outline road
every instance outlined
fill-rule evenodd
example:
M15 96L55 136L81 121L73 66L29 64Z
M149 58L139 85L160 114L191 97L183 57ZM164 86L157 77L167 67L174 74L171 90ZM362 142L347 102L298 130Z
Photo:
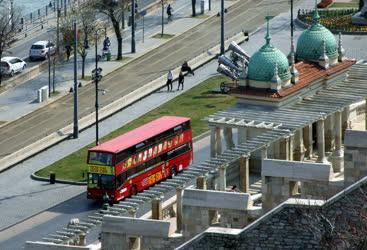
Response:
M219 18L211 18L202 24L175 38L143 57L130 63L121 69L105 77L101 84L101 88L110 89L109 94L101 97L101 106L108 104L165 73L169 69L182 64L183 60L191 58L205 50L217 44L219 40ZM0 152L2 157L22 148L38 140L46 135L58 130L72 122L72 113L73 103L71 95L68 95L46 107L41 108L32 113L5 126L0 129ZM287 7L287 2L282 1L278 4L274 5L274 1L251 1L247 0L238 2L230 9L226 17L226 37L244 30L252 31L260 24L264 22L264 16L269 14L269 11L264 8L265 3L272 3L272 14L278 14ZM89 97L94 96L94 86L89 85L79 91L79 118L91 113L94 109L94 101Z

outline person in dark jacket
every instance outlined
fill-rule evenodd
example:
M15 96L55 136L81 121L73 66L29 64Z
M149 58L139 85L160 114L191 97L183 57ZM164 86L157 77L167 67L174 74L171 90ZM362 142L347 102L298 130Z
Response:
M187 61L184 61L183 65L182 63L181 71L184 72L188 72L190 74L194 75L194 73L190 66L188 65Z
M184 76L182 71L180 71L178 79L178 87L177 89L178 91L181 85L181 90L183 90L184 86Z

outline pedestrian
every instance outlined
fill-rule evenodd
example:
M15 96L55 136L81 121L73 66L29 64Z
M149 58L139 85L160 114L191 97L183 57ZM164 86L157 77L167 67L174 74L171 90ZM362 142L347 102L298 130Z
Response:
M181 84L182 87L181 90L183 90L184 86L184 76L182 71L180 71L178 81L178 86L177 90L179 90Z
M71 53L71 46L70 45L66 45L65 47L66 53L67 61L69 61Z
M167 84L166 82L167 88L167 92L172 91L172 86L173 76L171 70L169 70L167 76Z
M189 66L187 61L184 61L184 62L181 67L181 71L185 72L189 72L187 73L194 75L194 73L190 66Z
M50 9L52 6L52 2L50 0L49 5Z
M166 10L168 18L168 22L171 21L172 21L172 12L173 10L170 4L167 6L167 12Z

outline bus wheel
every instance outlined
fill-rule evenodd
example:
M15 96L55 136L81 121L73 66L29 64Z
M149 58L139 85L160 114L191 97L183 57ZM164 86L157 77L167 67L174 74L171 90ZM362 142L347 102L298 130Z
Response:
M130 196L133 196L137 194L137 188L135 185L131 187L130 192Z
M177 171L175 166L174 165L171 169L171 178L177 175Z

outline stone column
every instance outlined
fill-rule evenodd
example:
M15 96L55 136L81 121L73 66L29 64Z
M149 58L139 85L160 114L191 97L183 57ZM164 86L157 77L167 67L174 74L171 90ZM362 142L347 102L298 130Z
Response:
M181 233L182 231L182 200L183 192L184 188L182 186L178 186L177 188L176 186L176 221L177 227L176 231L177 233Z
M349 118L350 110L348 105L347 108L346 106L342 112L342 140L344 140L344 137L346 129L349 127Z
M303 128L303 138L305 149L305 158L310 159L312 158L313 149L313 145L312 128L312 124L310 124Z
M211 127L210 130L211 131L210 138L210 157L216 157L217 153L216 152L216 129L215 127Z
M210 171L208 176L207 179L208 180L207 187L210 190L217 190L217 183L216 179L218 174L216 170L211 170L213 171ZM216 210L209 210L208 214L209 216L209 224L212 225L218 223L218 211Z
M243 127L239 127L241 128L238 128L238 135L237 133L238 144L239 144L243 143L247 141L247 128Z
M240 183L239 190L242 192L249 193L249 155L242 155L239 160L239 167L240 177L239 175Z
M267 145L261 149L261 160L269 158L268 157L268 151L267 150L269 145Z
M83 233L79 235L79 240L78 245L81 246L86 246L86 235L87 234Z
M220 155L222 152L222 148L221 133L221 128L217 127L216 130L215 135L216 133L216 156Z
M290 134L289 141L289 155L288 160L293 161L294 157L293 159L294 151L294 134Z
M226 144L226 148L229 149L233 148L235 146L233 141L233 137L232 128L230 127L225 127L223 131Z
M207 188L206 184L206 180L205 176L199 176L198 178L197 176L196 183L196 188L199 189L206 190Z
M162 201L160 198L154 198L151 203L152 207L152 219L157 220L162 220L163 218Z
M333 151L334 147L333 129L333 115L329 115L326 119L324 123L325 139L325 150L326 152L330 152Z
M332 164L334 172L341 172L343 168L344 162L344 153L342 149L342 112L338 110L335 114L335 150L332 156Z
M328 163L327 159L325 155L325 146L324 127L324 120L322 117L321 119L317 121L317 131L318 157L317 162L320 163Z
M296 161L303 161L304 159L304 153L303 136L303 129L298 129L295 134L294 139L294 159Z
M219 168L219 178L218 187L220 191L225 191L226 189L226 171L227 165L221 165Z
M277 158L284 160L289 160L289 137L284 137L280 139L279 144L279 157Z
M129 239L129 249L132 250L140 250L140 237L136 236L130 236L128 237ZM130 217L135 218L136 218L136 209L131 209L127 212L129 212Z

